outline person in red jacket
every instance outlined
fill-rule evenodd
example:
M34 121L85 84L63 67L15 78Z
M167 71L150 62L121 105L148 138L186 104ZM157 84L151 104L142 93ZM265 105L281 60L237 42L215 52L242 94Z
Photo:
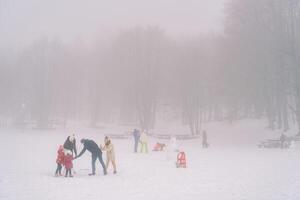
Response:
M64 163L64 159L65 155L64 153L64 149L62 145L60 145L58 150L57 153L57 160L56 158L57 168L55 174L56 176L60 175L59 176L63 175L61 174L62 166Z
M67 177L69 173L69 177L73 177L71 170L73 168L73 164L72 160L73 162L73 157L71 152L69 151L67 151L67 152L64 159L64 163L66 170L65 178L66 177Z

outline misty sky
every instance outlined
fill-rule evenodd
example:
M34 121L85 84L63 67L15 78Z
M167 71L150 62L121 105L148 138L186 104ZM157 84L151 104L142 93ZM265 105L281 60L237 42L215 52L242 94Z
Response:
M205 34L213 32L218 32L222 31L223 17L223 2L226 0L0 0L0 40L2 45L7 46L17 46L26 44L37 38L45 37L58 37L67 42L76 39L80 39L87 42L92 41L103 36L107 36L117 31L140 25L157 25L164 29L168 34L179 36L194 35L200 32Z

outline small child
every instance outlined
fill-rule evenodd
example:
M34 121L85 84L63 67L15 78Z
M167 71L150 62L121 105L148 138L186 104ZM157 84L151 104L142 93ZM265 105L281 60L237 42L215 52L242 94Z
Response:
M56 158L57 168L55 174L55 176L61 176L62 174L61 175L62 166L64 163L64 157L65 157L64 153L64 149L62 145L60 145L58 150L57 153L57 160Z
M72 153L71 151L67 151L66 155L64 159L64 163L66 171L65 177L67 177L69 173L69 177L73 177L71 170L73 167L73 162L72 164L73 158Z

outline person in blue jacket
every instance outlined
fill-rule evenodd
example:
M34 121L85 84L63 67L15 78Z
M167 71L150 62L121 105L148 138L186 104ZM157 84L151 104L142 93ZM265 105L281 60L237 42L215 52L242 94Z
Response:
M106 167L105 165L102 158L102 152L98 145L92 140L86 139L81 139L81 142L84 146L81 152L74 158L76 159L82 155L83 155L86 150L88 150L92 155L92 173L88 175L95 175L95 164L97 159L99 159L100 163L102 166L104 174L105 176L107 173Z
M135 129L134 129L133 133L134 141L134 153L137 153L139 141L140 141L140 134L139 130Z

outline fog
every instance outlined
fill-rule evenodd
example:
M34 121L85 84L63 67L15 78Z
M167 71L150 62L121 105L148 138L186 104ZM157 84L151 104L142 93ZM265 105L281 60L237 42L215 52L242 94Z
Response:
M209 33L222 31L223 9L223 0L205 1L207 0L191 0L187 1L179 0L155 0L151 1L141 0L127 0L129 1L115 0L108 1L100 0L90 0L84 3L80 0L43 0L45 1L33 0L24 1L16 0L1 0L1 7L0 13L1 19L0 23L1 27L1 42L8 45L22 45L27 44L39 37L58 37L64 41L71 42L79 39L88 42L93 42L102 37L110 36L120 30L124 30L136 26L156 25L162 28L170 35L195 35L201 33Z
M2 0L0 6L0 68L1 94L0 114L3 127L26 127L29 123L41 128L50 128L57 124L66 124L71 121L86 121L93 128L102 123L130 124L146 130L154 130L157 122L161 123L175 121L179 125L188 125L191 134L200 134L201 125L208 122L225 121L230 123L244 119L266 119L266 126L272 130L288 131L292 127L297 127L300 122L299 41L299 8L298 1L268 0L258 1L218 0L210 1L202 0L176 1L172 0L86 1L51 0L47 1L29 0L30 1Z
M103 199L158 200L186 199L191 200L299 200L300 173L296 173L300 167L300 0L47 0L0 0L0 200L82 199L93 200Z

